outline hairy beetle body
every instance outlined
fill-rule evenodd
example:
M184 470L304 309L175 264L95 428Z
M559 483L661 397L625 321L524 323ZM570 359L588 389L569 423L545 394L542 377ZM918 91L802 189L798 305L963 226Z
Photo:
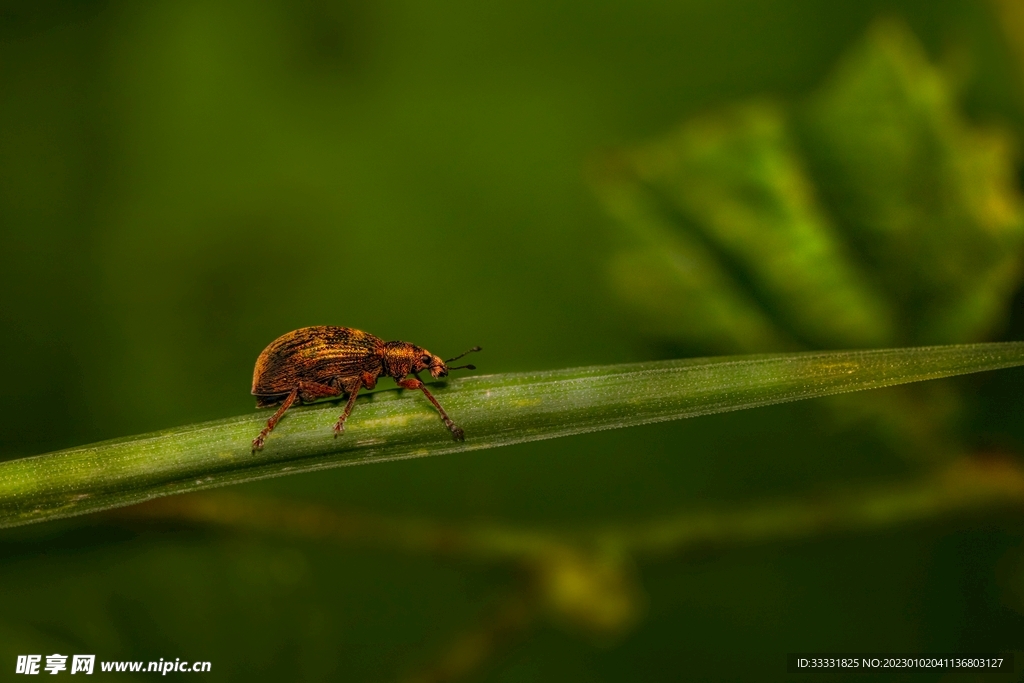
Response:
M395 341L386 342L373 335L352 328L329 326L313 326L299 329L281 336L266 347L256 360L251 393L257 398L257 407L281 406L253 442L253 451L261 449L267 436L290 406L296 401L307 403L323 398L349 395L349 401L334 428L336 435L344 430L344 423L354 407L355 399L360 389L373 389L380 375L391 376L401 388L420 389L435 407L456 441L464 440L464 431L455 425L419 378L418 372L426 370L435 378L447 376L449 369L446 362L422 348L407 342ZM405 379L411 373L416 379ZM481 350L477 347L465 353ZM475 370L471 365L461 366Z

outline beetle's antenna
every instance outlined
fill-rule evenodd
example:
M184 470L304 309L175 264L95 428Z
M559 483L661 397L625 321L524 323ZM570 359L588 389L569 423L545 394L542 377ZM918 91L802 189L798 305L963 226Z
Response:
M477 368L473 365L469 364L468 365L452 367L448 367L449 371L453 370L462 369L467 369L474 370Z
M476 346L459 355L449 359L445 361L446 364L458 359L470 353L474 352L478 352L482 350L482 347ZM457 368L448 368L451 369L459 369ZM461 366L464 367L470 367L468 366ZM474 367L469 369L475 369Z

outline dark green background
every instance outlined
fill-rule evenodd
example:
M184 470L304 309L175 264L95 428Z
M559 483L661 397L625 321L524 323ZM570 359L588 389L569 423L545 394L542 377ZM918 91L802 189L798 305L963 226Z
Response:
M971 119L1024 131L1019 73L986 4L980 2L696 1L681 2L487 3L1 2L0 21L0 457L8 458L253 410L249 387L254 357L276 335L307 324L347 324L389 339L408 339L446 357L480 343L479 368L493 373L663 357L662 347L636 332L611 295L605 272L613 228L587 181L587 166L608 149L640 142L709 107L758 95L800 98L818 85L840 56L880 16L902 17L937 61L966 59L963 102ZM0 536L0 677L12 676L16 653L93 652L101 659L191 658L213 661L211 680L392 680L430 660L515 581L513 569L203 528L132 525L87 518L3 532ZM1024 524L1007 512L861 534L688 555L637 567L647 609L639 626L609 643L543 622L490 660L473 680L779 680L789 651L959 651L1019 648L1024 634ZM913 467L867 435L845 431L810 403L512 447L283 478L235 489L358 510L454 521L492 519L541 527L644 519L660 514L900 478ZM968 440L1024 453L1019 370L959 381L974 402L963 429ZM1020 338L1024 328L1009 302L1000 338Z

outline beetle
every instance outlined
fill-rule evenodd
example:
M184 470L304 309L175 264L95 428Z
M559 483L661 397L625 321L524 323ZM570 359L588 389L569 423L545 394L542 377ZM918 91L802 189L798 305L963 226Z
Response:
M313 326L298 329L278 337L263 350L256 361L251 392L257 399L257 408L281 405L251 444L253 452L262 449L267 436L294 402L309 403L321 398L348 395L348 401L334 428L335 437L344 431L344 424L353 409L360 388L374 389L378 378L383 375L392 377L400 388L421 390L438 411L443 422L456 441L464 441L464 431L454 423L420 379L419 373L427 369L433 378L445 377L451 369L476 369L472 364L450 368L447 364L470 353L480 351L479 345L445 362L424 348L402 341L384 341L374 335L352 328L332 326ZM406 378L411 373L415 378Z

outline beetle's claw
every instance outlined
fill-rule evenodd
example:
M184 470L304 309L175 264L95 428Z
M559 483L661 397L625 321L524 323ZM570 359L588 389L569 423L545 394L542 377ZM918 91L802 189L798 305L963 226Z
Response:
M453 424L449 427L452 434L453 440L459 442L463 442L465 439L465 435L464 430L456 425Z
M333 429L335 437L344 432L344 424L340 421L335 424Z
M252 445L252 453L257 451L262 450L265 440L262 435L253 440Z

